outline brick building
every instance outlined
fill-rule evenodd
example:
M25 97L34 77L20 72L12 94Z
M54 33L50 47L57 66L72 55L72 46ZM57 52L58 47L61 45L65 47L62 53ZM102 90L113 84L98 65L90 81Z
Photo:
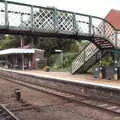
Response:
M120 29L120 11L118 10L113 9L111 10L110 11L105 18L105 19L111 23L116 29Z
M4 66L2 67L6 66L8 68L21 69L25 70L23 69L37 69L46 64L46 60L44 56L44 52L46 51L39 49L35 49L31 48L33 49L27 48L12 48L10 49L1 50L0 53L0 58L5 62L1 62L1 66Z

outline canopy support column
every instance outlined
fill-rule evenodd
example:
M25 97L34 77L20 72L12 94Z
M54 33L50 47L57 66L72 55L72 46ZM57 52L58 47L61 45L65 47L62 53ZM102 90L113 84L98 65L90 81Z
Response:
M22 54L22 70L24 70L24 54Z

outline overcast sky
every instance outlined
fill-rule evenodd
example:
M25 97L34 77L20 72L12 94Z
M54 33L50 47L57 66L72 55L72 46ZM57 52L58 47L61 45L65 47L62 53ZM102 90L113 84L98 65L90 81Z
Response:
M100 17L103 17L104 18L108 12L112 9L115 9L120 10L120 0L9 0L7 1L12 1L24 3L35 5L44 6L55 7L59 9L67 10L81 13L88 14Z

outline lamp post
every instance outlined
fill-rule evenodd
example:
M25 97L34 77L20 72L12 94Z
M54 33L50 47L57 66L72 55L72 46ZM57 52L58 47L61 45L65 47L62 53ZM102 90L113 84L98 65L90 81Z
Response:
M117 80L118 80L118 61L116 59L114 62L114 79Z
M117 54L118 46L118 33L116 31L115 36L115 47L114 60L114 79L117 80L118 80L118 52Z

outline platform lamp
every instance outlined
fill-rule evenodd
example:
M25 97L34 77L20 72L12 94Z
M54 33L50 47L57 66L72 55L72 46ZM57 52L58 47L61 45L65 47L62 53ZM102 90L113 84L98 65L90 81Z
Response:
M102 60L100 60L100 64L99 71L99 78L102 79L103 79L103 69Z
M114 65L114 80L118 80L118 62L119 61L115 60Z

